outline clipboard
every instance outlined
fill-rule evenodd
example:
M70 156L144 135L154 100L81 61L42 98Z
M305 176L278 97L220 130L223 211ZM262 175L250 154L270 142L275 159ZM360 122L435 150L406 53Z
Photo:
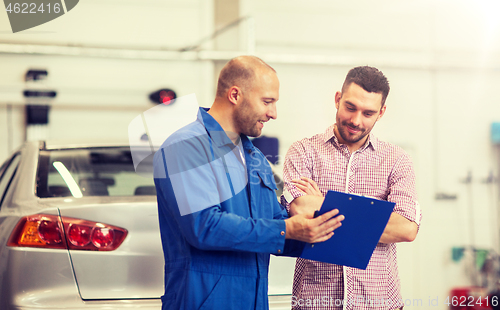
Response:
M310 244L306 244L302 253L301 258L357 268L365 270L391 215L396 203L361 196L334 191L328 191L320 210L316 212L318 216L334 209L338 209L340 214L345 216L341 226L334 231L334 235L328 240L320 243Z

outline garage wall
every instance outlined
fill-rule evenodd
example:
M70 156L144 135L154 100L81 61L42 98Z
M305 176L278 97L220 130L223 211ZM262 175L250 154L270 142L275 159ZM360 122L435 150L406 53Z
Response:
M498 178L499 150L490 141L490 123L500 120L500 94L497 89L500 82L500 26L494 15L500 8L496 1L480 0L397 1L393 0L374 1L224 0L140 0L83 0L68 15L23 33L12 34L5 15L0 15L0 43L67 44L74 46L100 46L119 49L174 50L191 45L238 17L250 16L254 18L255 53L267 61L277 70L281 85L277 120L266 124L263 134L280 138L282 157L294 141L321 132L335 120L334 95L340 88L348 69L358 65L375 65L385 73L391 83L387 112L374 131L381 139L400 145L412 156L416 167L418 192L424 216L419 236L414 243L398 245L404 299L421 300L426 305L437 298L439 303L431 309L446 309L445 301L451 287L473 284L467 270L467 256L455 263L451 255L452 247L472 246L498 250L498 184L487 181L490 174ZM151 107L145 94L164 86L174 87L179 96L195 93L201 106L210 106L213 99L216 77L226 58L201 60L165 59L126 59L122 57L67 56L0 53L0 160L24 140L23 105L24 74L30 67L43 67L49 70L48 85L58 90L59 94L53 105L46 134L53 139L92 139L125 140L128 123L141 112ZM203 50L233 51L237 54L247 53L250 35L243 24L202 45Z
M31 44L39 46L59 47L43 54L28 52L19 54L0 53L0 161L4 160L9 153L23 142L26 136L24 116L24 104L29 102L22 97L22 91L33 86L24 82L24 76L28 69L39 68L48 70L48 79L33 87L57 90L58 95L51 103L48 128L36 129L35 137L76 142L83 141L128 141L127 128L130 121L142 112L154 106L148 99L149 93L165 87L174 89L179 96L195 93L200 101L213 96L213 65L211 61L164 60L153 57L146 51L154 50L166 52L197 44L201 39L211 34L213 27L213 5L211 1L178 1L150 0L140 1L88 0L79 2L73 10L53 21L19 33L12 33L6 12L0 12L0 44ZM93 55L88 55L88 46L93 48ZM202 48L210 48L212 42L207 42ZM64 47L73 48L69 53ZM211 101L203 104L210 105Z

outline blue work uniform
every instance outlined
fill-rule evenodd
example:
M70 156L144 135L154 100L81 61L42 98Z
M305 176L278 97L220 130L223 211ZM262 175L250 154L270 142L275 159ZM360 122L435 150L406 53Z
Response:
M239 147L233 143L214 118L207 113L208 109L200 108L197 120L174 133L165 141L154 157L155 179L158 203L160 229L165 261L165 293L162 297L162 309L214 309L221 310L268 309L268 270L270 254L294 256L299 256L305 244L299 241L285 240L286 227L284 219L288 217L286 210L278 203L275 192L276 186L271 168L265 157L245 135L240 135Z

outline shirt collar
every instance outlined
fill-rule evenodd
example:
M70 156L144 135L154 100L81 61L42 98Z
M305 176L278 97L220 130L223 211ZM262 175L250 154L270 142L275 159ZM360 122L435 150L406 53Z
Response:
M338 148L342 145L338 140L334 132L335 123L334 125L329 126L326 130L324 134L324 142L327 143L330 141ZM377 149L378 139L374 136L372 132L371 131L366 142L359 150L359 151L363 151L370 146L376 151Z
M220 125L208 112L209 108L200 107L198 112L197 121L201 123L205 128L208 134L211 138L214 144L220 147L227 145L231 145L234 146L232 140L228 137L226 133ZM239 140L235 142L238 144Z

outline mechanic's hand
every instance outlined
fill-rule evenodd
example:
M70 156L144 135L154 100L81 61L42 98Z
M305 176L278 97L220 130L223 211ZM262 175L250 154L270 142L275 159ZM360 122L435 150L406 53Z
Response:
M293 239L305 242L312 243L322 242L327 240L333 236L334 230L341 226L341 222L345 217L342 215L338 215L338 209L335 209L315 218L308 218L308 216L304 214L295 215L285 220L286 226L286 239Z

